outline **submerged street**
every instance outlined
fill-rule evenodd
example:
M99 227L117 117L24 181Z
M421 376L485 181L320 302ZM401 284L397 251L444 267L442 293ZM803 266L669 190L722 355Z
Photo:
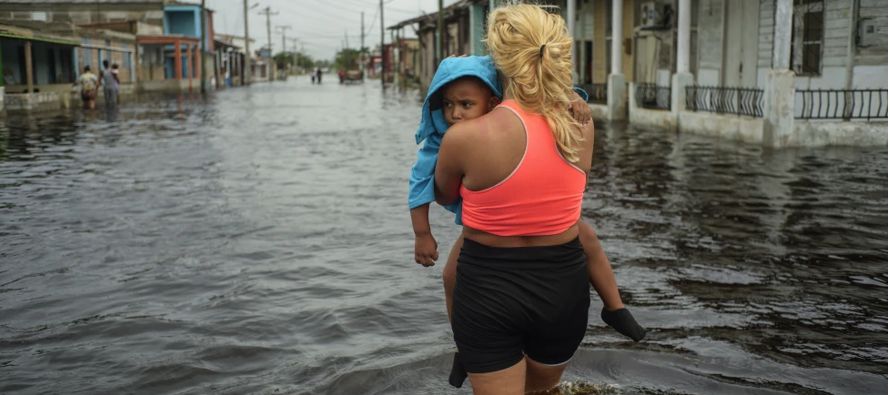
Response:
M414 133L421 114L417 91L382 91L378 79L346 87L327 74L322 85L310 84L309 76L201 95L123 97L118 111L9 113L0 126L0 393L130 393L469 394L469 384L456 391L446 382L454 348L445 311L440 269L459 230L444 209L432 208L431 218L441 257L435 268L423 268L413 262L413 240L406 200L408 175L415 154ZM625 394L881 394L887 387L887 150L883 148L840 148L765 150L757 146L669 132L597 124L596 151L582 215L596 228L614 268L623 299L650 334L639 344L630 342L600 321L601 300L593 292L587 336L563 379L578 386L608 386Z

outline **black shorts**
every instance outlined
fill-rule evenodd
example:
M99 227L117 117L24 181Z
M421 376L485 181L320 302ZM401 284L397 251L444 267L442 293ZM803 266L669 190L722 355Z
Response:
M461 362L468 373L481 373L497 371L514 365L526 355L536 362L555 365L567 362L574 354L586 332L590 294L585 255L578 239L557 246L506 248L489 247L465 238L458 260L456 286L454 292L452 327Z

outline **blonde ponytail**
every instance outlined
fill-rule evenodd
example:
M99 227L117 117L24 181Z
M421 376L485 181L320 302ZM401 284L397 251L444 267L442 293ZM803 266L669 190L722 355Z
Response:
M568 112L572 80L571 38L568 34L564 20L558 15L551 14L534 5L521 4L501 7L492 11L489 17L485 41L496 66L507 78L504 92L525 108L545 116L552 130L560 151L567 160L574 162L578 160L578 150L583 137L578 124Z

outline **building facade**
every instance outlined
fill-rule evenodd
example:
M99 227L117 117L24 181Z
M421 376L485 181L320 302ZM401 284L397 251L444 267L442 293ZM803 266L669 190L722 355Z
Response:
M201 9L200 5L166 0L107 0L98 2L90 0L8 0L0 3L0 20L19 26L38 23L46 24L39 30L56 31L58 26L73 27L68 29L81 43L71 56L77 66L72 77L76 80L85 65L101 64L103 60L119 64L126 92L131 87L135 90L188 90L200 86L201 77L209 81L215 76L215 42L213 32L213 11L205 9L202 27ZM207 41L201 44L202 30ZM205 56L203 66L201 60L202 48ZM38 71L37 82L41 78Z

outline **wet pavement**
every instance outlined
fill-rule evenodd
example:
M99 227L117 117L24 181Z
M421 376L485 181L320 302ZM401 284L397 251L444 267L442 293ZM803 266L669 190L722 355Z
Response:
M0 393L224 393L371 394L470 393L446 386L453 344L445 313L439 266L427 270L413 263L413 241L406 204L407 178L416 147L412 138L420 114L416 92L383 92L375 80L361 85L313 84L305 78L216 92L204 100L196 95L125 98L118 111L10 114L0 122ZM767 151L755 146L618 125L599 125L593 170L583 216L595 226L612 261L625 302L650 332L643 342L633 345L599 320L600 301L593 293L588 333L565 378L577 388L593 385L628 394L884 394L887 382L887 149L839 148ZM459 231L444 210L432 209L433 230L444 256Z

